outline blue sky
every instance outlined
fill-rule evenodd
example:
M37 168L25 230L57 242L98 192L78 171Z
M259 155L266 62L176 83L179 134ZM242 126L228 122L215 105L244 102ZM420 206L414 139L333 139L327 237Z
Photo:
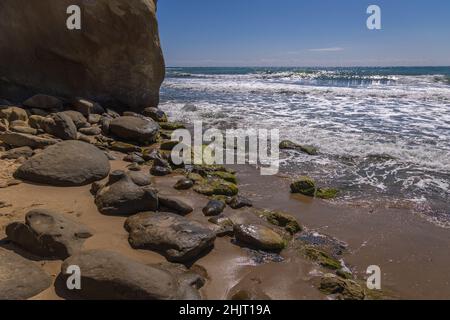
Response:
M161 39L168 66L373 66L450 65L450 0L444 0L341 0L158 0L158 13ZM366 26L367 15L366 10L370 4L380 5L382 12L382 30L369 31Z

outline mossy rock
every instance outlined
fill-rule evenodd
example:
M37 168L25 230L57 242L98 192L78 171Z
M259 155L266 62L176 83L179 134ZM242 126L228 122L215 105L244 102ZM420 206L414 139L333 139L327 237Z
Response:
M319 290L327 295L332 295L341 300L365 300L366 294L362 286L355 281L338 277L332 274L326 274L320 279Z
M306 145L301 145L293 142L289 140L285 140L281 142L280 143L279 148L282 150L296 150L311 155L316 155L318 154L318 150L314 146Z
M117 141L115 141L111 143L110 148L111 150L120 152L125 153L138 152L142 152L142 148L138 146L131 144L123 142Z
M184 129L186 128L184 124L177 122L159 122L160 128L163 130L173 131L179 129Z
M160 130L160 132L159 133L161 138L167 140L171 140L172 138L172 131L168 130Z
M316 197L323 199L332 199L336 198L339 193L339 191L338 189L330 188L318 188L316 193Z
M224 202L226 204L229 199L229 197L224 195L213 195L208 198L211 200L215 200Z
M294 193L298 193L307 196L314 197L316 192L316 187L315 183L311 178L307 177L302 177L290 184L291 192Z
M215 177L218 177L226 181L236 184L238 183L237 178L234 174L228 172L218 171L214 171L216 172L211 172L211 175Z
M342 266L340 262L327 253L312 246L306 246L301 249L303 255L307 258L319 264L323 267L332 270L338 270L342 268Z
M205 178L200 175L201 174L191 172L187 174L186 177L191 180L195 182L193 183L199 184L203 183L205 180Z
M263 210L258 213L262 216L270 223L277 226L282 227L292 235L301 231L302 229L296 218L286 213L279 211Z
M232 196L237 195L239 191L238 187L234 184L226 181L222 179L214 178L207 178L209 179L204 179L198 183L194 187L194 191L201 194L209 196L216 195Z

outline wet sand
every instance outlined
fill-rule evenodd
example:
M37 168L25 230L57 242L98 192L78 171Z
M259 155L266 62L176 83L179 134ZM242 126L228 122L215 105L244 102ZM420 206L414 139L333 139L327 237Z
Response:
M450 255L448 251L450 244L450 235L449 230L437 226L427 221L423 218L405 209L373 208L352 207L333 204L333 203L290 194L289 189L290 178L281 176L277 177L263 176L259 175L259 171L249 166L239 166L238 175L241 184L240 189L242 193L251 197L256 206L286 211L297 217L302 224L321 233L328 234L346 242L349 246L350 253L343 257L348 265L354 266L356 273L361 280L365 277L365 271L369 265L378 265L382 272L382 289L388 292L396 298L405 299L450 299L450 275L447 270L450 265Z

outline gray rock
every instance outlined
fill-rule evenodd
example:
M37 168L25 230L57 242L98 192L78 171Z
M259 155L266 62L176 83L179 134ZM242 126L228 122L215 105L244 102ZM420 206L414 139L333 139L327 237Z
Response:
M123 159L123 161L128 162L134 163L141 164L145 163L145 161L142 157L140 153L134 152L133 153L126 155Z
M44 271L32 262L25 259L16 254L1 248L0 249L0 300L21 300L30 298L49 288L52 283L52 278Z
M34 149L39 148L44 148L55 144L59 142L59 140L51 138L37 136L33 135L14 132L6 132L0 135L0 140L9 145L15 147L22 147L26 146L30 147Z
M155 121L151 120L147 120L140 118L136 117L124 116L112 120L109 125L109 131L120 139L127 141L131 141L136 142L143 144L149 144L155 142L156 140L159 129L159 125Z
M62 101L58 98L51 96L42 94L38 94L31 97L25 101L23 103L24 106L31 108L35 108L43 110L62 109L63 105Z
M232 236L234 233L234 225L231 219L228 218L222 215L219 216L211 217L208 221L216 226L215 232L217 237Z
M24 158L28 158L32 156L33 156L34 152L33 151L30 147L24 146L26 147L21 147L8 150L8 151L1 156L1 159L18 159L22 157Z
M158 202L157 191L149 187L142 187L135 184L129 175L122 171L113 171L110 176L107 184L97 192L95 202L100 212L109 215L131 215L140 212L158 209Z
M198 258L208 250L212 248L216 237L214 232L197 222L189 220L176 214L160 212L145 212L133 216L127 219L125 223L125 228L129 233L129 243L133 248L155 250L165 256L169 261L176 262L190 262Z
M216 216L221 214L224 210L226 206L227 205L223 202L218 200L210 200L206 206L202 210L205 216Z
M51 133L55 136L63 140L77 140L77 128L71 118L66 114L61 112L57 113L53 116L54 124L51 128Z
M168 175L172 173L172 169L169 167L160 167L162 166L153 165L150 170L150 173L154 176L164 176Z
M28 160L16 171L15 175L17 178L38 183L47 184L57 186L79 186L88 184L106 177L110 170L110 164L108 159L104 153L93 145L79 141L71 141L61 142L42 151Z
M25 223L17 222L9 224L6 228L6 234L9 240L31 253L41 257L66 259L68 257L81 250L83 244L86 239L92 236L91 231L85 226L69 219L62 215L46 210L32 210L26 214Z
M181 200L174 197L163 195L159 195L158 197L161 210L166 209L166 212L167 211L182 215L186 215L192 212L193 208L192 207Z
M68 277L67 270L70 265L78 265L82 271L81 274L81 288L78 292L83 298L90 299L115 300L181 300L190 299L194 296L199 297L198 291L181 277L165 270L164 266L154 266L142 264L122 255L111 251L99 250L89 250L78 254L71 257L64 262L61 268L61 273L64 279ZM192 295L192 290L197 291L196 295Z
M105 111L101 105L95 102L86 99L80 98L76 98L73 103L73 107L76 108L74 109L84 115L85 117L89 117L90 114L103 114Z

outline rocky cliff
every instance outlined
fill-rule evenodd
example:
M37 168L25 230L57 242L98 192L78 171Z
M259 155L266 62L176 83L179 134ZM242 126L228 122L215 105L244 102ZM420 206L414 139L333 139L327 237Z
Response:
M136 111L140 111L144 108L157 106L159 99L159 90L165 74L164 60L160 44L156 14L156 0L41 0L37 1L21 0L0 0L0 97L15 101L21 101L37 93L49 94L67 98L82 97L97 101L106 106ZM68 17L67 8L72 5L78 5L81 9L81 30L68 30L66 23Z

